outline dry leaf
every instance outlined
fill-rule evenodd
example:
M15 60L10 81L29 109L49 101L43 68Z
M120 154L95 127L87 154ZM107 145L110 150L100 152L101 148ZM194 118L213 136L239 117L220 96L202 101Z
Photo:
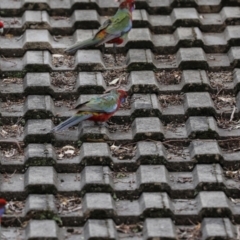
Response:
M119 80L119 78L117 78L115 79L110 82L109 81L109 85L113 85L117 83Z

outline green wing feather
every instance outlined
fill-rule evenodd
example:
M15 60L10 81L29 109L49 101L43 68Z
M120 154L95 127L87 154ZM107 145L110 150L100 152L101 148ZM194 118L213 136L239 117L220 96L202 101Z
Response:
M117 104L119 96L117 92L118 91L111 91L110 93L103 95L100 97L95 97L84 103L80 104L75 108L79 110L79 111L98 112L102 112L109 113L114 112L117 108Z

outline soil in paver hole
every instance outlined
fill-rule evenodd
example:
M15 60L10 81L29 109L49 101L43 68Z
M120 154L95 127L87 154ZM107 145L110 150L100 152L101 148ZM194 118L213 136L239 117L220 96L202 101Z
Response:
M2 159L2 160L9 161L13 160L16 161L16 160L23 161L24 154L22 153L24 152L20 152L20 151L14 144L14 147L0 147L0 155Z
M107 86L109 87L113 87L118 85L118 84L122 85L126 85L128 82L128 75L125 69L117 69L113 70L110 70L106 71L103 73L103 77L105 81ZM121 87L120 88L121 90Z
M187 227L183 227L185 226L179 227L178 226L177 231L178 239L181 240L200 240L202 235L201 230L201 223L196 224L198 225Z
M168 123L163 123L166 129L167 130L172 132L176 132L177 128L183 127L185 126L185 122L172 122Z
M122 233L129 234L131 235L129 236L135 236L136 234L141 232L143 228L143 223L141 222L134 224L129 224L129 225L121 223L123 224L116 226L117 231Z
M113 142L110 146L111 153L113 157L117 157L120 160L127 159L131 159L135 156L137 148L136 144L132 143L126 144L116 144L116 146Z
M76 104L76 100L74 99L72 100L64 100L54 101L54 106L57 107L63 107L63 106L68 108L70 109L74 109L74 108Z
M77 76L77 72L52 72L51 74L50 72L51 80L52 85L56 87L60 90L65 91L70 91L74 89L76 82Z
M229 119L232 117L228 118L223 117L219 117L216 119L217 125L218 127L224 129L226 129L230 131L236 129L240 129L240 120L233 117L233 120Z
M219 90L223 88L225 88L231 86L230 84L233 82L233 72L231 71L222 71L218 72L207 72L210 83L213 88L217 88Z
M63 196L58 194L56 197L56 204L58 211L59 214L69 213L79 211L82 209L82 199L80 197L76 196Z
M23 83L23 79L21 78L4 78L2 81L3 84L22 84Z
M211 96L215 105L216 109L222 111L231 111L236 104L236 100L235 96L234 96L230 94L223 95L211 94Z
M178 105L182 105L183 103L183 95L178 94L164 95L162 94L158 96L159 102L160 100L161 105L163 108L167 108L169 106Z
M160 71L155 73L156 75L157 80L160 84L165 85L170 85L179 84L181 81L182 72L181 71L173 70L169 71L163 70L164 71Z
M157 55L156 54L155 59L161 62L171 62L175 60L176 59L175 55Z
M0 126L0 137L6 138L11 137L18 137L22 135L23 131L23 126L15 124L11 125L8 125Z
M75 59L75 57L73 56L67 55L53 54L52 59L52 65L55 67L60 67L65 66L70 68L74 67Z
M10 112L14 112L13 108L15 107L13 106L18 106L22 105L23 107L25 100L25 98L21 99L16 100L18 101L8 100L1 103L1 106L5 111Z
M117 124L110 121L108 121L108 125L106 125L107 128L109 132L113 133L114 132L128 132L131 128L131 124L128 123L124 124Z
M80 154L80 150L79 149L74 147L75 146L68 145L66 145L60 148L61 147L58 147L56 148L55 151L57 155L57 159L60 160L67 158L72 158L79 155Z
M229 153L234 152L239 152L240 150L240 138L236 137L236 138L225 140L219 140L218 143L222 150Z
M117 68L124 67L125 69L126 65L126 56L122 54L116 54L116 57L117 61L115 64L114 55L110 54L103 54L103 57L105 65L108 68L115 68L115 67Z

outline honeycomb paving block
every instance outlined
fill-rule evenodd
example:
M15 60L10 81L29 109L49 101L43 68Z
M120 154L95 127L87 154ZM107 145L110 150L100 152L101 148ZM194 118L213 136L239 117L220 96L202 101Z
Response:
M60 230L55 221L51 220L45 220L41 221L37 220L31 220L27 226L26 230L25 231L25 235L26 239L32 240L35 239L51 239L56 240L63 239L62 231ZM43 230L44 228L44 232Z
M56 192L57 188L57 174L53 167L44 167L40 166L42 167L29 167L26 173L25 180L24 185L25 183L25 187L29 192L34 193L52 193Z
M128 70L134 71L141 70L152 70L156 68L156 62L154 59L153 53L148 49L144 50L130 49L127 54L127 58L126 63L128 66Z
M149 191L150 187L163 189L167 189L169 188L168 184L169 178L168 173L165 167L166 166L161 166L141 165L138 169L136 175L137 173L137 179L138 187L142 187L141 186L145 189Z
M213 117L189 117L186 123L187 134L189 138L208 138L212 139L217 138L219 137L218 126L217 128L216 122Z
M177 8L172 11L171 16L173 20L173 24L175 22L179 24L178 22L183 22L187 25L189 20L191 20L191 23L193 23L193 21L197 24L199 21L198 13L197 13L196 9L192 8Z
M27 98L24 105L24 114L26 118L30 118L32 119L36 118L39 119L52 117L55 112L54 109L54 104L52 99L50 96L36 95L31 95L27 97Z
M106 141L110 139L110 135L107 128L107 125L99 123L101 124L98 125L96 124L92 121L84 121L79 124L79 129L78 127L79 133L79 139L84 142L101 142Z
M154 164L164 162L167 158L167 153L165 148L161 142L155 143L151 142L141 141L137 143L137 151L136 156L138 160L139 161L144 164L145 163Z
M29 195L26 201L25 209L26 213L33 211L50 211L54 213L57 212L56 207L54 201L54 196L52 195L43 195L35 194L37 195L30 194L32 195Z
M48 94L52 95L53 94L53 90L51 84L50 74L45 72L41 73L33 73L29 72L25 75L23 84L24 92L27 94L29 94L44 95Z
M151 48L153 44L152 41L152 35L149 29L147 28L140 28L136 29L133 29L129 32L128 37L128 41L127 45L130 47L139 48Z
M82 207L84 215L85 217L89 216L97 218L113 217L115 214L116 208L115 203L112 198L110 194L106 193L87 193L83 198L82 203Z
M108 167L94 166L90 166L84 168L81 174L81 188L91 188L95 190L96 191L95 189L103 187L105 187L105 189L109 189L111 185L112 188L113 186L113 182L111 177L109 176L111 175L110 170Z
M131 71L129 76L129 80L132 87L131 89L133 92L134 93L148 93L159 92L159 91L156 78L154 72L152 71Z
M184 70L182 74L182 84L183 86L182 91L186 92L199 91L205 91L210 89L210 85L206 70Z
M162 219L156 218L149 218L145 220L143 228L143 238L146 239L167 239L172 240L176 239L176 232L175 227L171 219L169 218Z
M227 26L224 33L226 37L226 40L228 40L228 42L231 42L231 45L238 45L239 43L239 36L240 38L239 31L239 26Z
M132 104L131 105L131 118L140 117L144 117L142 116L149 117L161 116L161 114L162 109L156 94L147 94L149 95L143 94L134 94L132 97L134 100Z
M23 63L26 70L27 70L30 72L38 72L49 71L51 68L51 56L50 52L46 51L27 51L24 56L22 60Z
M178 66L183 69L207 69L208 67L207 59L205 54L202 48L180 48L177 53L176 57Z
M28 144L26 148L24 149L25 163L27 165L33 166L34 165L39 165L43 166L52 165L56 163L57 157L54 148L51 144Z
M240 61L239 57L240 51L240 47L231 47L229 51L228 52L229 62L230 60L231 65L233 65L235 67L240 67Z
M48 142L48 141L50 137L50 131L53 127L53 124L51 120L47 119L45 120L28 120L25 126L24 131L24 139L27 143L28 142L30 141L39 143L40 142Z
M155 139L162 139L163 137L163 128L162 124L159 119L160 118L152 117L150 118L136 118L132 124L133 134L133 138L137 140L138 138L138 140L146 138Z
M220 219L212 218L204 218L202 224L202 238L205 239L215 238L224 239L235 239L236 237L236 232L235 228L231 222L228 218L218 218Z
M76 86L76 88L80 94L81 93L87 94L85 93L93 94L98 92L101 93L105 91L103 90L107 88L107 87L102 75L100 72L79 72L77 79Z
M51 37L48 31L46 30L26 30L23 36L22 43L23 41L23 48L26 49L40 49L38 50L52 49L52 42Z
M222 154L222 152L217 142L218 141L212 140L205 141L197 140L193 140L190 144L190 154L191 158L196 160L201 163L217 163L221 161L223 157Z
M199 202L198 208L201 213L203 216L207 216L209 214L214 214L217 216L221 217L222 215L225 216L230 215L231 209L228 200L226 196L223 192L213 191L215 192L207 191L202 191L204 192L200 192L197 198L198 204ZM210 210L209 212L208 214L208 210Z
M76 54L76 61L77 69L80 71L98 71L105 70L105 64L104 64L102 56L99 50L78 50Z
M114 220L108 219L104 220L88 220L84 227L84 238L87 239L110 239L115 240L113 239L118 239L117 233L116 231L116 227L113 221Z
M202 46L203 44L208 45L208 43L207 41L203 41L205 40L204 36L201 32L199 28L186 28L182 27L184 28L177 28L173 35L174 35L175 40L176 42L174 45L178 44L181 47L186 47L193 46L197 47L198 46Z
M141 211L146 213L146 215L153 217L159 216L164 217L170 216L174 215L172 213L174 208L171 201L169 197L166 193L142 193L142 194L139 200L139 204L141 209ZM160 211L157 210L161 209L160 210Z
M109 161L110 152L107 143L84 143L81 145L80 154L80 159L82 159L81 162L83 165L85 162L92 161L98 161L98 163Z
M222 169L220 165L218 164L211 164L213 165L207 164L198 164L194 169L193 173L194 179L194 187L198 187L204 190L211 188L213 190L217 190L224 182L223 174L224 174Z
M191 116L207 115L207 116L216 114L215 113L215 111L214 104L208 92L200 92L196 93L191 92L184 94L184 109L187 114Z
M46 24L47 23L49 23L49 16L47 12L45 11L35 11L27 10L29 11L25 11L21 19L22 19L22 23L23 25L26 24L26 25L30 24L34 22L36 24L38 23L39 24L43 22Z
M72 15L71 18L71 23L75 25L76 29L79 28L83 27L87 25L88 27L91 23L91 26L95 26L93 27L98 28L100 27L100 23L101 19L96 10L75 10ZM58 26L56 23L56 27Z

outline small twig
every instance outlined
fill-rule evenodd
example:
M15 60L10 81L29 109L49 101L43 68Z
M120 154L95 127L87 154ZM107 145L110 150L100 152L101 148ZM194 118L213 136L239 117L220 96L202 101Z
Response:
M233 110L231 114L230 120L229 120L231 123L234 117L234 114L236 110L236 108L237 107L233 106Z
M217 97L223 89L223 87L217 92L216 97Z
M22 153L23 152L19 143L19 141L13 139L11 140L0 140L0 143L15 143L16 144L18 148L20 153Z

